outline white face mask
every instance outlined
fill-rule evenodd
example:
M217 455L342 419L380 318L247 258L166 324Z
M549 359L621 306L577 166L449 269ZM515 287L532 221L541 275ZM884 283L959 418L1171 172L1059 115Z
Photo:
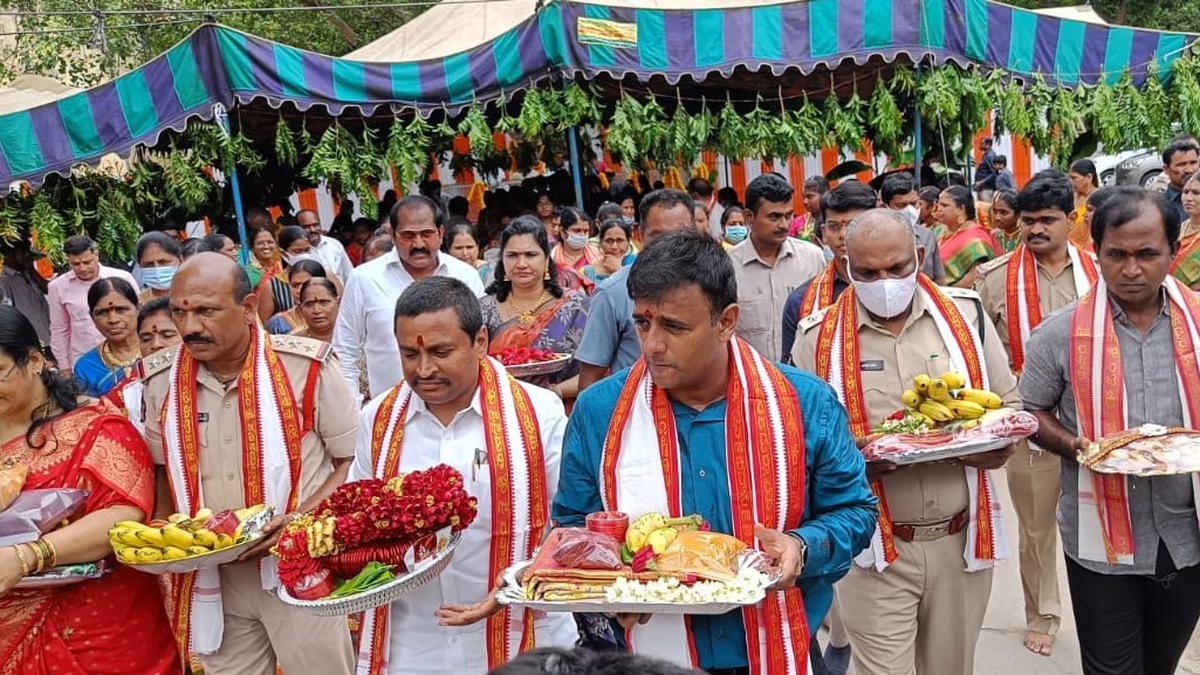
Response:
M860 281L853 278L847 257L842 257L847 267L847 273L859 300L871 314L884 319L889 319L897 316L906 310L911 304L917 288L917 274L920 268L919 259L913 251L918 263L911 274L902 279L888 278L871 281Z
M309 252L295 254L283 253L281 257L288 266L294 265L303 260L312 260L317 261L316 257L310 252Z
M910 204L899 210L899 215L911 226L915 226L919 224L920 212L919 208L915 205Z

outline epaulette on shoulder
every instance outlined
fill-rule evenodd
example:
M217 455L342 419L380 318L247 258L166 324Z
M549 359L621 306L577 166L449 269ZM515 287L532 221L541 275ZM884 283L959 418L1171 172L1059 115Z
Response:
M947 295L953 298L977 302L981 302L981 298L975 290L967 288L942 286L941 289Z
M798 326L799 331L806 332L820 324L828 313L833 308L833 304L829 306L816 311L799 321Z
M1005 266L1012 256L1012 251L1003 255L980 264L978 269L979 275L985 275L994 270Z
M170 368L174 362L179 349L184 348L181 346L171 347L145 357L140 360L137 366L137 370L138 378L144 380L153 376Z
M271 343L275 351L302 356L319 361L325 361L333 352L330 344L320 340L299 336L272 334Z

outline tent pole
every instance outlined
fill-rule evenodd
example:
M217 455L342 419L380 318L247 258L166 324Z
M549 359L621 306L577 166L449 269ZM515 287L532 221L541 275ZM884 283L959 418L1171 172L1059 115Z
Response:
M569 152L575 196L576 207L582 212L584 209L583 188L582 183L582 166L580 160L580 154L578 146L577 129L572 126L567 130L568 138Z
M923 128L922 119L919 102L918 98L914 96L913 106L914 124L914 164L913 171L916 186L918 190L921 188L923 147ZM921 70L920 61L914 67L915 80L919 85Z
M245 265L249 264L249 259L251 244L247 236L238 172L235 159L228 155L225 159L225 171L229 177L238 229L240 244L240 264ZM228 111L220 102L213 106L214 118L227 137L232 135Z

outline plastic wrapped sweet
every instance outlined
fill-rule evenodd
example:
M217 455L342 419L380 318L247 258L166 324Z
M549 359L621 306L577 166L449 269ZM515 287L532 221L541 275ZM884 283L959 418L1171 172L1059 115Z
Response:
M730 581L736 578L738 573L738 556L748 547L742 541L730 535L708 531L685 531L679 533L672 543L661 553L657 556L656 566L661 573L684 575L694 575L703 579Z
M615 570L620 569L622 565L619 543L610 535L581 528L563 528L559 545L553 556L554 561L565 568L578 569L592 569Z
M22 463L18 463L13 465L0 468L0 511L7 509L21 492L25 483L28 472L28 466Z
M88 492L80 489L63 488L32 490L20 492L7 509L0 513L0 547L7 546L34 541L44 534L56 528L66 519L70 518L85 502Z

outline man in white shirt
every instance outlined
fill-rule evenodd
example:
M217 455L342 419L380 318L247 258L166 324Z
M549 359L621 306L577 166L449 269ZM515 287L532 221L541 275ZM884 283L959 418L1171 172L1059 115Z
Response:
M318 213L312 210L302 210L296 216L297 224L306 231L307 238L312 248L311 254L323 265L328 273L336 274L343 281L347 280L353 270L353 266L342 244L337 240L323 234L323 229Z
M738 304L741 309L736 332L769 360L778 362L782 357L782 325L780 321L788 295L794 290L825 269L826 263L821 249L810 243L793 238L788 235L794 213L792 203L793 187L777 173L766 173L756 178L746 187L746 214L749 221L749 237L729 251L734 267L738 291Z
M95 280L106 277L119 277L137 287L133 277L126 271L105 266L100 263L95 244L87 235L77 235L68 238L62 246L71 269L49 282L47 290L52 351L60 369L69 370L78 358L102 342L103 337L96 327L87 303L87 291Z
M394 309L395 340L399 349L405 380L368 403L360 417L356 456L349 480L393 478L387 472L406 472L445 463L462 473L467 491L479 501L476 520L467 528L448 568L433 582L365 616L358 672L373 675L453 675L486 672L513 658L531 638L539 646L572 646L577 632L571 615L561 613L525 616L524 610L503 608L496 603L494 583L505 567L531 557L549 525L549 507L556 491L566 417L561 401L550 391L510 378L499 362L487 357L488 337L475 293L458 280L436 276L416 282L402 294ZM535 635L526 634L528 618Z
M376 396L399 383L402 378L399 355L394 334L393 315L396 299L415 281L431 276L446 276L461 280L479 298L485 290L475 267L440 252L442 233L439 208L428 197L411 195L399 201L388 216L392 225L394 250L360 266L347 280L333 336L333 344L343 372L353 391L359 391L360 369L367 367L369 392L361 392L367 399Z

